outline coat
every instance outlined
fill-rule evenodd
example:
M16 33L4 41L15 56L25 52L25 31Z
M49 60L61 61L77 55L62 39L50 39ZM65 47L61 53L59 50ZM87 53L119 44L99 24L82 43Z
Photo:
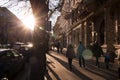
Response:
M79 44L77 51L78 51L77 54L78 52L78 57L81 57L83 54L84 49L85 51L85 46L83 44Z
M98 45L98 43L94 43L96 44L93 44L92 48L93 56L98 57L99 57L104 54L103 53L101 46Z
M66 53L66 57L70 58L74 58L75 56L75 54L74 49L72 45L68 45Z
M109 62L110 60L110 54L109 53L105 53L104 58L105 56L105 62Z

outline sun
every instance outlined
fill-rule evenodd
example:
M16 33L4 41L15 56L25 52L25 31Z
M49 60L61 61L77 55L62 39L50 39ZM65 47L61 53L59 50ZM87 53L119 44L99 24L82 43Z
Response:
M26 28L32 30L34 30L35 20L33 16L34 15L30 15L30 16L25 17L22 21Z

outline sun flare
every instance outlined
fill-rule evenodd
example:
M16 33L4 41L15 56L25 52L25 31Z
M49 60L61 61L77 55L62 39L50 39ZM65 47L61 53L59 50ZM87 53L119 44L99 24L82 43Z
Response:
M26 28L31 29L29 30L34 30L35 20L33 16L32 15L30 16L25 17L22 21Z

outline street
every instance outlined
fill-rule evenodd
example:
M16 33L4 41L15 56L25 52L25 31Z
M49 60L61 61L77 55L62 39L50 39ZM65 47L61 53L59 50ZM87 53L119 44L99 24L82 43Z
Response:
M94 65L95 61L96 60L86 60L86 65L85 69L84 67L79 67L79 64L77 59L74 59L73 62L72 70L69 70L69 64L68 66L67 58L63 54L55 52L56 51L50 51L49 54L46 55L47 59L47 72L45 76L45 80L116 80L118 79L117 70L118 69L113 69L113 67L114 66L110 65L110 69L108 70L107 71L103 63L99 63L101 64L101 67L99 68ZM18 76L14 79L17 80L29 80L30 66L31 65L27 64L25 70L20 72Z

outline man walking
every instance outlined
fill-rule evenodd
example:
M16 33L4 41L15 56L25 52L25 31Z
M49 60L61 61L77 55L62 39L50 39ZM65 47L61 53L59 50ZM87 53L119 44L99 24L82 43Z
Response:
M85 50L85 46L83 45L81 41L80 40L79 45L77 51L78 51L77 54L78 52L79 62L80 67L82 67L82 63L83 63L83 67L85 67L85 60L83 56L83 51Z

